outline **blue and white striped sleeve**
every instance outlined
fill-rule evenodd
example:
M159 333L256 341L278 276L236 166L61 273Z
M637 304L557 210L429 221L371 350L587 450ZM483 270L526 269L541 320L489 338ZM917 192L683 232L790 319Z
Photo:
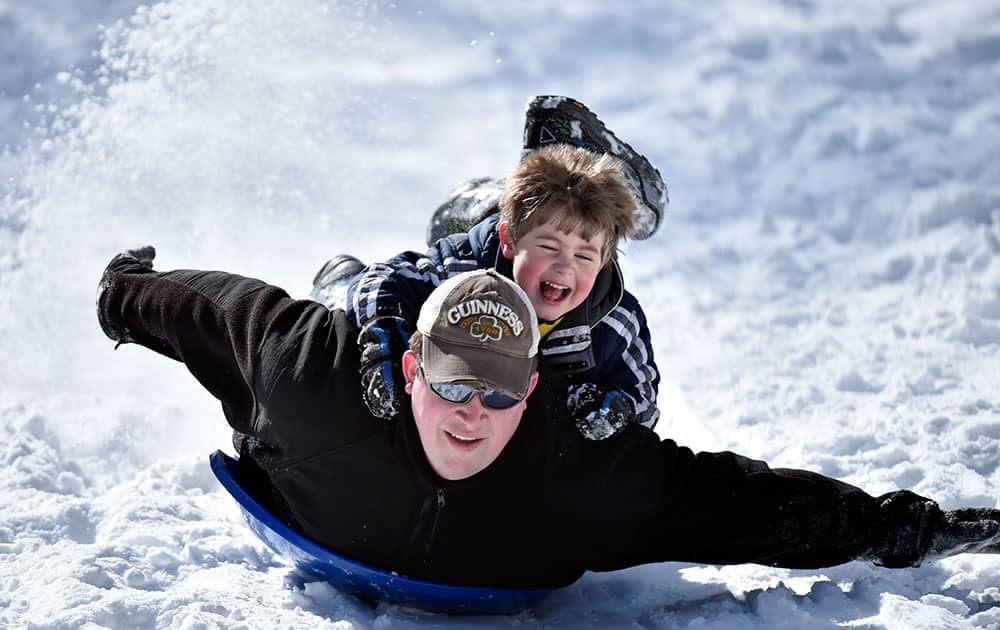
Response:
M405 252L383 263L372 264L364 271L353 288L349 300L350 314L360 327L373 318L385 316L401 317L415 327L420 307L433 290L442 282L453 275L478 268L476 260L452 255L442 256L440 248L434 247L424 255L413 252Z
M635 415L632 421L650 428L654 428L660 416L657 404L657 393L660 376L654 361L649 332L644 314L638 303L634 302L631 309L619 304L601 321L601 325L608 325L620 339L618 346L620 351L612 364L606 365L600 385L612 386L621 390L632 398L635 404Z

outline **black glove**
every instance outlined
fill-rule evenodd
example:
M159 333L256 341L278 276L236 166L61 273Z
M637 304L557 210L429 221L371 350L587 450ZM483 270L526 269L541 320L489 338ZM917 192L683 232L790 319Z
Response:
M98 291L97 300L97 311L99 324L107 336L117 342L115 348L124 343L129 343L133 341L127 329L114 323L102 313L102 298L110 282L110 274L117 269L119 263L126 264L131 260L137 261L143 268L152 270L156 252L154 246L146 245L122 252L113 257L104 270Z
M875 564L892 568L918 566L921 562L939 559L963 553L1000 553L1000 509L986 508L965 508L943 512L935 502L908 491L897 491L879 497L881 517L879 534L870 555Z
M567 408L579 431L587 440L601 440L617 435L635 415L635 407L633 399L622 391L603 387L589 382L570 386L567 391Z
M926 559L933 560L963 553L1000 553L1000 510L991 508L964 508L944 512L934 532Z
M106 267L104 271L105 276L115 268L119 262L134 259L144 268L149 269L153 269L153 261L156 255L156 249L151 245L145 245L136 248L125 250L113 257Z
M389 419L397 415L404 396L404 379L401 366L402 355L408 347L411 330L406 321L398 317L381 317L370 321L363 327L358 339L358 344L361 351L360 371L364 402L372 414L380 418Z
M129 257L136 259L144 268L153 269L153 261L156 255L156 249L151 245L146 245L136 248L127 250L118 256Z

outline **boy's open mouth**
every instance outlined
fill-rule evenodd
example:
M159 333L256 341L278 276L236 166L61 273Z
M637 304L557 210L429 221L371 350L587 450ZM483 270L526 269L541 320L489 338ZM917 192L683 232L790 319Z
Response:
M540 289L542 298L545 303L553 305L559 304L569 295L570 287L543 280L540 284Z

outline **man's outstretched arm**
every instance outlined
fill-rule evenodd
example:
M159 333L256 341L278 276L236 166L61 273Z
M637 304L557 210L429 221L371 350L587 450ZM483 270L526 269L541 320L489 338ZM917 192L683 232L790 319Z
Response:
M669 440L637 439L634 433L619 439L618 451L629 464L614 467L596 504L599 515L607 514L599 529L590 531L594 552L589 561L591 570L611 570L648 562L679 561L713 564L751 563L790 568L820 568L860 559L891 568L914 566L925 561L965 552L1000 553L1000 510L985 507L943 512L935 502L905 489L875 497L849 484L807 470L771 469L767 464L728 452L696 453Z
M105 335L119 343L136 343L166 356L183 362L202 385L221 401L231 425L240 432L248 432L254 408L253 382L257 351L270 325L292 301L282 290L257 280L220 272L188 270L157 272L151 267L155 252L150 248L141 248L116 256L105 269L101 280L97 303L98 318Z
M681 483L671 484L676 489L666 504L677 517L667 542L672 559L723 564L747 562L792 568L819 568L862 559L889 568L915 567L924 561L967 551L1000 553L1000 510L985 508L943 512L936 502L904 489L875 497L852 485L810 471L789 469L770 469L763 464L728 453L700 453L696 455L667 441L661 445L671 464L670 474Z

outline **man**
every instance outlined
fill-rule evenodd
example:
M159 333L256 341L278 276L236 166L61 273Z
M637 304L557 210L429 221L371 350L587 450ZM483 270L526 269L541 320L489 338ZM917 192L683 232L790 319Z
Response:
M236 432L241 461L253 463L259 494L272 492L272 506L303 534L352 559L415 578L462 585L519 588L559 587L574 582L585 570L612 570L643 563L672 560L725 564L749 562L788 567L820 567L864 558L889 567L913 566L928 558L968 551L1000 552L1000 510L972 509L944 512L932 501L903 490L875 498L847 484L806 471L769 469L766 464L729 453L694 453L639 426L630 426L612 441L587 441L566 420L564 406L536 376L537 322L524 291L492 270L472 272L446 280L423 306L403 370L411 400L394 422L378 422L361 403L357 330L342 313L311 301L292 300L280 288L226 273L184 270L161 273L152 270L153 249L147 248L114 257L103 274L97 313L105 334L119 343L134 342L182 362L221 403L227 419Z

